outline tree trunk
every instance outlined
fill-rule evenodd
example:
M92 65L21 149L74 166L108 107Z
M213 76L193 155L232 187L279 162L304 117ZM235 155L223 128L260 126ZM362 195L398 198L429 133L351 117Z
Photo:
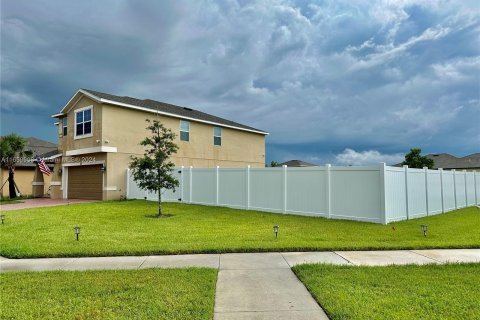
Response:
M161 197L161 190L158 190L158 217L161 217L162 215Z
M14 171L11 169L9 169L8 184L9 182L9 198L12 199L16 198L17 195L15 186L14 177Z

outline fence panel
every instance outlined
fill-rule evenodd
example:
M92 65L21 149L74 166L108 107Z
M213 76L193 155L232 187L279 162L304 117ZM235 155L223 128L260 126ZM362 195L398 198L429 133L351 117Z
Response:
M388 222L408 219L407 211L406 182L405 169L403 168L387 167L386 170L385 182L386 212L387 220Z
M443 181L444 203L444 208L445 212L456 209L455 193L454 176L454 172L452 171L443 171Z
M246 175L246 169L227 169L219 168L219 204L224 206L245 208L247 199L247 189L246 184L247 180Z
M466 175L466 185L467 195L466 193L467 206L471 206L476 204L475 193L475 181L474 172L467 172Z
M144 199L146 195L145 191L139 188L138 186L133 179L133 175L132 177L131 172L128 168L127 171L127 198L132 199Z
M250 209L268 209L274 211L283 211L283 168L250 168Z
M216 203L216 169L211 169L195 168L192 172L192 202L200 204L215 205Z
M466 206L465 177L465 173L463 172L458 172L458 171L454 173L455 177L455 188L456 200L457 208L462 208Z
M427 170L427 179L428 183L427 187L428 191L428 214L431 215L442 213L442 199L441 182L440 171L436 170Z
M475 179L475 185L476 203L478 205L480 205L480 172L476 172L474 173Z
M298 213L313 214L323 216L327 216L326 199L326 172L325 167L309 167L305 168L287 168L286 177L287 194L286 205L287 212L294 213Z
M427 214L425 174L425 169L412 169L408 168L408 206L409 218L416 218L428 215Z
M380 172L379 167L331 167L331 217L356 220L360 220L378 222L382 222L381 211Z

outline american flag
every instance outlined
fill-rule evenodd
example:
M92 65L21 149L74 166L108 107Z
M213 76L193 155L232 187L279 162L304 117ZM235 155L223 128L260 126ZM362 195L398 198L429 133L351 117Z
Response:
M51 171L44 161L44 160L38 157L37 157L36 161L40 170L43 174L50 175L51 173Z

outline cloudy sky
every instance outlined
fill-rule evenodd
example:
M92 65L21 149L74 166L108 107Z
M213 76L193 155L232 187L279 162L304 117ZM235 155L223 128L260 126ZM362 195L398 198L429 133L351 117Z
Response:
M421 147L426 154L446 152L461 156L480 151L480 6L478 1L338 1L133 1L125 0L107 1L45 1L1 0L1 135L12 132L56 142L56 130L50 115L59 111L78 88L87 88L114 94L153 99L198 109L270 132L267 141L267 162L300 159L319 164L330 163L339 164L396 163L410 147Z

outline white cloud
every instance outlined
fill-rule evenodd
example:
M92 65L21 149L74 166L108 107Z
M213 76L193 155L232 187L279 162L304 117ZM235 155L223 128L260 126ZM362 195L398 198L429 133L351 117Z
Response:
M352 149L346 148L342 153L338 154L335 158L337 163L341 165L363 165L378 164L384 162L390 165L396 164L404 160L404 156L402 153L390 154L383 154L376 150L372 150L362 151L358 152Z
M1 110L13 110L35 108L44 108L45 104L41 101L35 98L29 94L24 92L15 92L8 90L2 90L0 95L1 103Z

